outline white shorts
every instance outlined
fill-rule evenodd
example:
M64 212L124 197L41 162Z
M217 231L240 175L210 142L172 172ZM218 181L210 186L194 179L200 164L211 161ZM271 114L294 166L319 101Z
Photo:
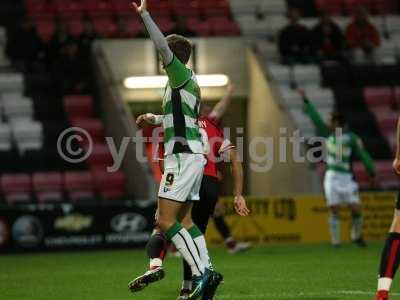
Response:
M199 194L204 171L204 167L207 162L203 154L195 154L183 153L179 154L167 155L164 160L164 173L161 180L158 197L180 202L193 201L197 201L200 199Z
M351 174L344 173L328 170L325 175L324 182L324 190L327 201L328 206L333 206L343 204L359 204L360 200L358 190L358 185L353 179Z

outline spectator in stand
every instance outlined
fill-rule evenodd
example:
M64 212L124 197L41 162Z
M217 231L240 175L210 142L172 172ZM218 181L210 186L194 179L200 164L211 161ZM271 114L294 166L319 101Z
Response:
M307 63L311 62L311 52L310 31L304 26L299 23L300 17L300 11L297 9L291 9L288 14L289 24L282 29L279 34L279 51L282 59L282 63L286 64L301 63Z
M319 24L316 24L312 30L312 40L314 51L320 61L329 60L343 60L344 56L345 46L345 39L344 35L338 25L333 21L328 13L321 13Z
M47 54L46 54L48 65L51 66L58 58L61 53L61 50L64 45L72 39L72 35L70 33L68 26L64 23L58 20L56 24L56 29L48 44L47 45Z
M65 42L61 47L60 55L58 57L53 66L53 74L60 97L69 94L85 94L90 92L88 83L90 75L89 76L88 70L83 62L83 60L79 54L79 44L74 40L72 39Z
M381 42L380 37L378 31L375 27L370 21L366 9L363 7L359 7L354 11L354 16L352 22L348 26L346 32L346 37L347 43L351 49L355 58L359 57L358 53L363 52L367 60L374 61L375 59L375 49L380 46Z
M42 58L44 57L44 46L38 35L35 27L31 19L25 18L20 24L17 30L12 34L10 34L10 38L7 40L6 49L6 55L12 60L14 64L18 69L27 70L31 70L34 64Z
M95 39L99 38L99 36L95 31L93 25L90 21L91 20L85 20L83 26L84 24L84 29L82 33L80 34L78 38L79 50L79 54L82 59L86 59L90 58L91 54L91 48L92 44Z
M174 34L183 35L181 36L188 37L196 37L197 35L195 32L188 28L186 18L183 16L177 16L176 21L176 23L174 27L171 31L167 33L167 35Z

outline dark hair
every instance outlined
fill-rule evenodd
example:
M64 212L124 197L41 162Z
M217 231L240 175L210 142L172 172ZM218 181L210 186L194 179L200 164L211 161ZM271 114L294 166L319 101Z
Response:
M332 121L337 122L340 126L344 126L346 122L345 119L344 115L341 113L337 111L334 111L331 115L331 117Z
M189 61L192 51L192 44L189 40L182 36L175 34L173 34L168 36L167 35L166 39L171 50L174 54L183 64L187 64Z

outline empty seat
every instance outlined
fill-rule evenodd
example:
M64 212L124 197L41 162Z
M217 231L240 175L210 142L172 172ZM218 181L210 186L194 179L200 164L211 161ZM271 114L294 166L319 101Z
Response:
M91 96L77 95L72 95L68 96L64 96L64 108L67 114L70 118L85 117L91 117L93 114L93 99Z
M84 0L82 4L84 8L84 9L88 15L97 15L95 16L102 15L111 15L113 11L113 7L110 2L109 2L105 0Z
M212 33L211 26L209 23L202 21L202 20L195 17L194 17L187 19L187 24L188 28L200 36L210 36Z
M103 17L99 18L95 18L93 21L93 26L96 33L102 37L107 38L112 38L116 36L117 36L118 29L116 25L112 19L107 17Z
M22 203L30 202L31 200L32 184L30 175L26 174L5 174L0 177L2 191L5 198L6 202L10 204L19 203L24 202Z
M210 22L213 34L216 36L235 36L240 35L240 29L239 25L235 22L227 18L213 18L208 20L208 22Z
M83 15L84 11L84 6L82 5L82 1L70 0L71 1L57 0L55 1L54 2L56 11L61 18L75 18L80 17Z
M70 33L74 36L78 36L84 32L84 25L82 19L78 18L74 18L67 21L66 22L67 25Z
M12 147L11 130L10 126L6 124L0 124L0 151L7 151L11 150Z
M7 101L3 101L3 106L5 117L10 121L21 119L27 120L31 120L33 117L33 103L31 99L29 98L23 98L19 99L8 99Z
M113 164L113 159L109 149L108 145L104 144L94 144L93 147L92 151L88 159L88 163L90 168L95 169L100 169L104 171L105 171L107 167L111 167Z
M282 85L289 85L292 79L291 76L289 67L284 65L276 64L269 64L268 67L269 70L271 75L276 82Z
M24 80L22 74L18 73L0 73L0 89L2 93L9 92L20 92L24 90Z
M87 200L94 199L94 191L93 178L91 173L86 171L69 171L64 173L64 185L68 195L69 199L74 202L81 200Z
M36 29L39 36L43 42L48 42L54 34L56 30L54 22L51 20L40 20L36 21Z
M112 172L107 172L100 170L96 170L94 173L95 189L102 199L117 199L122 197L125 195L126 181L126 177L122 171Z
M33 188L37 198L39 202L51 202L55 201L58 202L63 200L63 182L61 173L57 172L38 172L33 174L32 178L33 180Z
M297 83L301 85L312 84L319 84L321 81L320 69L319 69L318 65L296 65L294 68L294 75Z
M104 128L102 123L100 120L93 118L73 118L75 119L71 119L71 123L73 126L81 128L87 131L91 137L94 141L103 141L104 143Z
M38 150L42 149L43 145L43 125L39 122L28 122L20 121L11 124L12 128L12 132L18 148L21 153L22 153L28 150Z
M391 88L381 87L369 87L364 89L364 98L366 102L370 109L373 109L377 107L385 107L389 108L394 106L394 92Z

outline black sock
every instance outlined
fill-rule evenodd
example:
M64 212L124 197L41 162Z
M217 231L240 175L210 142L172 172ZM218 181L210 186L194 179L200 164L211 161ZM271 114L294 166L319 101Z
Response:
M163 234L159 233L154 233L150 238L146 246L147 253L150 259L158 258L162 260L164 259L166 252L166 248L167 242Z
M224 219L224 217L220 216L216 216L218 217L214 217L214 222L217 229L219 233L223 236L224 240L231 238L231 233L229 228Z
M379 277L382 278L394 278L399 265L400 259L400 233L389 233L382 253L380 266Z

